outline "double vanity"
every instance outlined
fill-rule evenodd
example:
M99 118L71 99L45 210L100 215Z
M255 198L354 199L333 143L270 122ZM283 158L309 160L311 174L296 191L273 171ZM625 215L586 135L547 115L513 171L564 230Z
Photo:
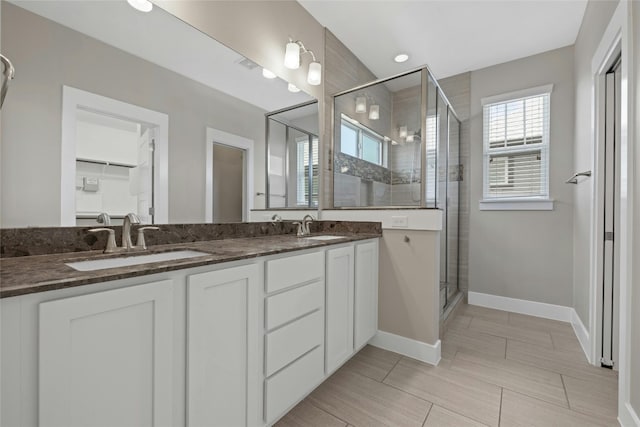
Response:
M377 330L378 252L379 229L364 233L345 233L304 237L286 234L156 245L146 252L133 254L62 253L1 259L2 375L1 424L15 426L89 426L93 425L146 426L260 426L273 424L366 344Z

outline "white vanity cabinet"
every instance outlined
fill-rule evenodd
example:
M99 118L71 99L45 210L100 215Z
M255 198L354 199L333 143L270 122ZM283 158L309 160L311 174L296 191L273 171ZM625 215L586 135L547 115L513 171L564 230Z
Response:
M187 276L187 425L191 427L208 426L212 427L245 426L261 425L261 402L262 362L260 341L262 337L261 296L259 264L253 264L197 274Z
M173 349L172 280L156 282L45 302L39 305L39 426L92 426L96 425L167 426L172 425L172 355Z
M354 307L354 344L355 350L359 350L377 333L378 315L378 266L379 262L378 247L378 240L355 244L355 284Z

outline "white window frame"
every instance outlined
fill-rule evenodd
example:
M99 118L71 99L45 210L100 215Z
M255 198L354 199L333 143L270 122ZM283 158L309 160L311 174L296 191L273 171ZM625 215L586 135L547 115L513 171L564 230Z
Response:
M387 168L388 148L386 139L370 129L354 121L342 113L341 126L345 125L357 132L356 153L356 158L375 165ZM365 134L369 137L379 142L379 149L380 163L371 162L367 160L363 159L363 138ZM348 156L349 154L342 152L342 142L340 145L340 152Z
M549 108L545 120L545 130L541 150L541 159L544 172L543 194L538 196L504 197L489 196L488 179L489 170L488 161L490 157L488 135L488 129L485 125L485 106L498 103L504 103L530 97L548 94L551 99L553 84L545 85L488 97L482 98L481 101L483 112L483 198L479 203L479 210L554 210L554 200L550 198L549 184L550 178L549 160L550 142L550 128L551 102L549 98ZM513 154L529 151L533 148L524 145L518 150L512 150Z

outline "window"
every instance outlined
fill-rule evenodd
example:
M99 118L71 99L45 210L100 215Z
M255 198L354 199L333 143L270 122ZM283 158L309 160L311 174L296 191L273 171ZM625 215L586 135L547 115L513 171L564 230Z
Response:
M382 166L386 166L385 149L386 143L384 138L367 128L359 124L352 121L343 115L341 123L340 146L340 151L344 154L354 157Z
M319 177L318 160L318 138L312 134L311 138L305 137L296 139L297 149L297 166L296 201L298 206L303 206L307 207L318 206ZM309 180L311 176L312 181L311 198L309 196ZM311 141L311 160L309 155L310 147L310 139Z
M516 93L483 99L484 137L484 177L482 209L552 209L552 204L549 200L549 123L551 86L546 86ZM494 202L510 202L501 207ZM543 205L535 206L530 204L541 201Z

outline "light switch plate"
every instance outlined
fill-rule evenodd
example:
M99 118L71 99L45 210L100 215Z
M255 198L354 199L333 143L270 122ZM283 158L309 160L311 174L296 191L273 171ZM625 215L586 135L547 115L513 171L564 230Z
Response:
M392 216L392 227L397 228L407 228L408 226L408 217L406 216Z

